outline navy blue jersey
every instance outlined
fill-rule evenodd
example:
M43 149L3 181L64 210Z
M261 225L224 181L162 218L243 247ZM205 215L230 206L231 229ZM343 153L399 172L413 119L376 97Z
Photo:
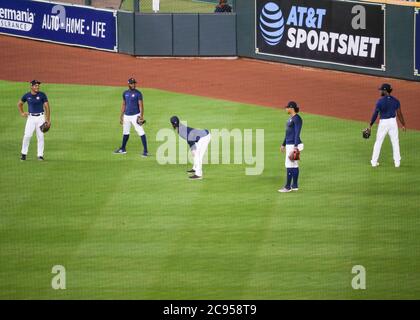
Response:
M28 112L31 113L43 113L44 111L44 106L43 106L45 102L48 102L48 99L46 95L42 92L38 92L38 93L34 95L30 92L29 92L22 96L21 101L25 103L26 101L28 104Z
M122 96L126 106L125 109L125 115L135 115L140 113L139 105L139 101L143 100L142 94L139 90L135 89L135 90L125 90Z
M377 102L376 105L374 112L371 119L371 126L375 122L379 113L380 119L386 119L395 118L396 116L396 111L400 108L400 104L399 100L392 96L388 95L388 96L381 97Z
M178 132L181 138L185 139L189 145L191 147L203 137L207 136L210 132L207 130L200 130L185 126L184 125L180 123L179 126Z
M300 138L300 133L302 128L303 122L302 118L297 114L294 115L287 120L286 127L286 131L285 138L283 142L283 145L290 144L294 144L292 145L297 146L302 143L301 139Z

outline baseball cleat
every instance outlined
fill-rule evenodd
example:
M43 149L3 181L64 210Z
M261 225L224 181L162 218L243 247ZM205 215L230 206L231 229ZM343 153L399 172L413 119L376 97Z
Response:
M202 178L202 176L198 176L194 174L195 175L190 176L189 179L196 180L201 180Z
M285 187L283 188L278 190L278 192L283 193L291 192L293 190Z
M188 173L195 173L195 170L193 169L185 171Z
M120 148L116 150L115 149L114 154L126 154L127 153L126 150Z
M38 158L39 161L44 161L44 157L40 156Z
M143 157L147 157L151 155L147 152L144 152L140 155Z
M25 161L26 159L26 155L25 154L21 154L21 158L20 159L21 161Z
M379 162L375 162L377 163L373 162L373 160L369 161L371 162L372 167L376 167L379 166Z
M296 188L293 188L293 186L291 190L294 191L298 191L300 189Z

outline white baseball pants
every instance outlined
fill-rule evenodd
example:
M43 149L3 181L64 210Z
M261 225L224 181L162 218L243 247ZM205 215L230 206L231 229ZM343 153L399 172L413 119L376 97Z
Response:
M400 152L398 130L398 126L396 118L391 118L389 119L381 119L379 123L376 139L374 146L373 151L371 162L372 166L376 166L380 155L382 145L385 138L388 133L392 144L393 153L394 165L399 168L401 159Z
M27 155L29 146L30 145L30 141L33 135L34 131L36 131L37 141L37 157L43 157L44 153L44 133L40 130L40 126L45 122L45 115L35 116L28 115L25 128L21 152L22 154Z
M298 160L294 161L293 161L289 159L289 155L294 149L294 145L292 144L286 144L286 148L285 153L286 153L285 160L285 167L288 168L297 168L299 167ZM304 148L304 144L299 144L298 147L299 151L302 151Z
M137 121L138 116L140 116L140 114L132 115L129 116L124 114L123 119L123 135L129 135L130 133L130 129L132 124L134 128L135 129L139 136L143 136L145 133L143 127L138 124Z
M193 169L195 170L195 175L199 176L203 176L202 165L204 156L209 144L211 137L210 133L204 137L200 138L200 139L195 145L195 150L192 150L193 157L194 161Z

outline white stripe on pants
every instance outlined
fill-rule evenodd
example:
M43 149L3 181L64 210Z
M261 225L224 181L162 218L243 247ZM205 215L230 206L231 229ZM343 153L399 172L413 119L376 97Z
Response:
M383 142L387 134L389 135L392 145L393 153L393 157L395 166L399 166L401 158L400 153L399 141L398 132L398 125L395 117L388 119L381 119L379 123L374 147L371 162L372 165L377 165Z
M211 139L211 137L210 133L204 137L200 138L200 139L195 145L196 147L194 151L193 150L194 164L193 168L195 171L195 175L199 176L203 176L202 167L203 159L209 143Z
M37 157L43 157L44 153L44 133L40 130L40 126L45 122L45 115L35 116L28 115L23 138L21 153L27 155L29 146L30 145L30 141L33 135L34 131L36 131L37 141Z

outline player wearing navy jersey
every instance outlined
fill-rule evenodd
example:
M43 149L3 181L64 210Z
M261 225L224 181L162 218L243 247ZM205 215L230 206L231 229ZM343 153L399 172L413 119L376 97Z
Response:
M178 133L180 137L187 141L194 159L194 164L192 169L186 172L193 174L189 178L193 180L197 180L202 179L203 175L202 166L204 155L207 149L209 143L211 139L211 135L208 129L200 130L185 126L179 120L178 116L173 116L170 120L173 127Z
M21 150L21 160L26 160L31 139L35 130L37 138L37 152L38 160L44 160L44 134L40 128L43 123L46 122L50 125L50 106L46 94L40 91L40 86L41 82L36 80L30 81L30 91L22 96L18 103L18 109L22 117L27 118ZM26 102L28 105L28 112L24 112L23 107Z
M392 88L390 84L384 83L379 89L381 92L381 98L378 100L370 122L369 128L372 128L379 114L380 119L372 156L371 163L372 167L377 167L379 165L378 161L380 154L382 144L387 134L389 135L392 144L394 164L396 168L400 167L400 160L401 162L398 132L398 125L396 119L397 116L402 126L403 131L405 131L405 121L401 109L399 100L392 96L391 97Z
M294 151L294 149L301 151L303 150L304 146L301 140L300 135L303 123L302 119L299 114L299 108L295 101L290 101L286 107L285 106L287 112L290 116L286 124L286 132L285 137L281 146L281 151L286 153L285 161L286 173L287 174L286 183L284 187L277 191L284 193L285 192L297 191L298 187L299 167L298 160L291 160L289 157L290 153Z
M117 149L114 153L119 154L126 154L126 147L129 137L131 126L133 126L140 137L143 145L143 151L142 156L146 157L149 155L147 145L147 141L145 133L142 125L137 122L137 117L144 121L144 114L143 97L141 92L136 89L136 81L133 77L128 80L128 85L129 89L125 91L122 96L123 100L121 108L120 123L123 127L123 136L122 143L121 147Z

